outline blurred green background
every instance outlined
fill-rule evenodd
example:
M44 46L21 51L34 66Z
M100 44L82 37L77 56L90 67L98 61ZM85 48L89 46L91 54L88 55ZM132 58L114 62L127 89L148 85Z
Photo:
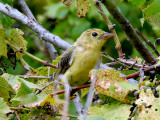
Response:
M106 24L99 13L97 9L93 4L92 0L90 0L91 7L90 7L89 11L86 16L82 18L78 18L76 11L76 6L69 7L63 4L61 0L42 0L44 1L36 0L26 0L28 5L38 22L42 24L42 26L55 35L59 36L64 40L71 44L73 44L83 31L92 28L98 28L102 29L107 32L109 32L108 28ZM148 38L153 44L155 40L160 35L160 31L155 26L151 25L145 20L142 27L140 19L144 17L142 11L139 6L134 5L126 0L122 1L116 0L116 4L125 17L130 21L134 28L138 28L146 38ZM4 28L9 29L16 27L20 28L24 33L24 37L28 43L27 50L30 53L41 59L48 61L52 61L48 53L47 54L43 45L39 39L32 30L28 28L22 24L5 16L4 14L0 13L0 17L4 20L1 19L1 23L5 21L6 22ZM116 31L121 43L123 52L124 52L127 58L133 57L138 56L136 57L141 57L135 49L130 43L122 30L112 17L105 8L103 5L106 14L113 24L116 24ZM6 61L9 67L6 70L7 72L13 74L24 74L26 71L22 66L20 62L16 62L15 70L10 64L12 63L5 58L1 57L1 60ZM107 53L111 56L116 59L118 56L113 38L107 41L102 50ZM24 58L28 64L34 68L37 68L43 65L39 63L24 55ZM21 10L16 0L0 0L0 2L7 3L20 11ZM107 58L103 58L103 63L110 62ZM63 51L55 47L60 55ZM147 44L146 46L152 51L153 51ZM157 43L157 49L159 50L160 48Z

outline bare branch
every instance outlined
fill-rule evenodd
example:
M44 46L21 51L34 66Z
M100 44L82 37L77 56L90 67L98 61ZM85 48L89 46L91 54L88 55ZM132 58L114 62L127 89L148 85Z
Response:
M20 6L22 10L26 16L32 18L36 21L36 20L29 8L24 0L18 0Z
M82 114L83 105L77 92L76 93L76 97L74 98L73 99L74 104L78 115L79 116L83 115Z
M20 22L30 28L35 32L36 32L37 36L39 36L44 40L47 42L48 42L54 45L63 50L65 50L71 46L71 45L63 40L58 36L56 36L50 33L38 23L32 18L29 18L20 12L16 9L13 8L7 4L4 4L0 2L0 12L1 12L14 19Z
M132 65L138 68L140 68L144 66L141 64L136 63L133 61L121 58L118 58L118 62L119 61L127 65ZM148 66L149 65L145 65L144 68L147 68Z
M113 17L117 22L123 30L124 30L132 45L134 45L134 46L144 59L147 63L152 64L156 63L157 60L155 58L145 45L138 36L135 31L133 27L130 23L123 15L116 6L112 0L104 0L104 4L105 6L111 14Z

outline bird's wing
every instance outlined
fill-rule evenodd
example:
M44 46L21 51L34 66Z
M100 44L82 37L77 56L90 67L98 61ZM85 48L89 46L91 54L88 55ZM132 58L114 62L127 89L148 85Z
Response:
M57 79L60 74L64 74L66 72L73 62L74 58L75 54L74 56L76 46L72 46L64 52L58 64L58 67L54 77L54 79Z

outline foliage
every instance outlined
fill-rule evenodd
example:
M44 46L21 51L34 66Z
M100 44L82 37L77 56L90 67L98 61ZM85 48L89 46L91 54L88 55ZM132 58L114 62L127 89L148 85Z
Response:
M57 69L49 66L42 66L44 60L51 62L54 66L60 61L61 55L52 61L50 56L43 46L41 41L35 36L35 33L17 21L2 13L0 13L0 109L0 119L15 119L19 116L22 119L55 119L59 120L63 114L63 106L65 102L63 95L56 97L52 94L56 91L53 88L53 74ZM88 114L86 118L88 120L101 119L99 120L110 119L118 120L131 119L155 119L159 118L159 108L160 110L159 101L159 86L160 80L159 70L156 71L156 75L151 74L142 70L152 66L143 63L144 60L127 39L124 33L106 9L104 5L101 5L105 13L112 23L116 25L115 29L120 40L122 47L123 53L125 53L126 63L121 62L122 64L115 66L114 69L103 68L103 67L97 70L92 70L89 75L92 82L96 77L96 82L95 87L96 93L93 97L92 105L89 108ZM48 30L52 33L59 36L72 45L82 32L90 28L98 28L109 31L97 8L95 6L95 1L91 0L46 0L39 2L39 0L30 1L26 1L37 20ZM129 1L121 0L114 0L116 5L133 26L134 28L138 28L142 33L148 39L154 44L155 42L156 50L160 51L159 40L155 41L160 35L160 12L159 8L160 4L160 0L127 0ZM102 49L102 51L106 52L114 58L118 60L118 56L113 39L109 39ZM69 119L82 119L83 115L78 117L75 108L71 100L69 108ZM122 75L129 75L136 72L140 72L139 76L134 77L134 79L137 83L143 79L144 81L138 84L133 84ZM83 104L85 105L89 88L85 88L81 90L80 97ZM14 7L19 10L19 7L17 1L11 0L0 0L3 3ZM111 60L103 58L103 63L111 62L109 61ZM60 55L62 51L55 46L56 49ZM146 45L150 51L153 51L147 43ZM134 63L128 65L127 61ZM141 65L141 67L135 67L135 65ZM153 53L154 57L157 54ZM154 67L156 69L158 65Z

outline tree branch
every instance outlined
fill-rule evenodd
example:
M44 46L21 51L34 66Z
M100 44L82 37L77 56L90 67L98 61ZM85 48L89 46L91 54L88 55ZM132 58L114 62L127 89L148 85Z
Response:
M47 42L48 42L54 45L63 50L65 50L71 46L71 45L63 40L58 36L56 36L50 33L38 23L32 18L30 18L26 16L20 12L16 9L13 8L7 4L4 4L0 2L0 12L1 12L10 17L20 22L30 28L35 32L36 32L37 36L39 36L44 40Z
M43 40L40 36L38 36L42 42L45 47L48 51L49 52L52 59L52 60L56 58L57 56L58 58L58 54L56 50L52 44ZM20 5L22 10L27 17L32 18L37 22L35 18L29 8L24 0L18 0L18 1Z
M111 14L113 17L117 22L123 30L124 30L132 45L134 45L134 46L144 59L147 63L152 64L156 63L157 60L155 58L145 45L138 36L135 31L133 27L130 23L122 14L116 6L112 0L104 0L104 4L105 6Z
M100 11L100 13L108 26L108 27L112 34L114 34L114 36L113 36L116 46L116 48L118 52L119 57L122 58L124 57L124 54L122 53L122 49L119 39L115 30L115 25L112 24L104 12L101 6L101 2L100 1L96 1L95 4L95 5Z
M72 99L74 103L76 110L76 111L79 117L80 115L81 117L82 113L83 105L79 96L77 92L75 93L76 95L76 97Z
M144 73L146 73L153 70L158 71L160 70L160 64L156 64L149 66L146 68L144 68ZM127 79L136 77L140 75L140 71L138 71L134 73L129 75L124 76L122 77Z
M36 20L29 8L24 0L18 0L20 6L22 10L27 17L31 17L32 18L36 21Z

